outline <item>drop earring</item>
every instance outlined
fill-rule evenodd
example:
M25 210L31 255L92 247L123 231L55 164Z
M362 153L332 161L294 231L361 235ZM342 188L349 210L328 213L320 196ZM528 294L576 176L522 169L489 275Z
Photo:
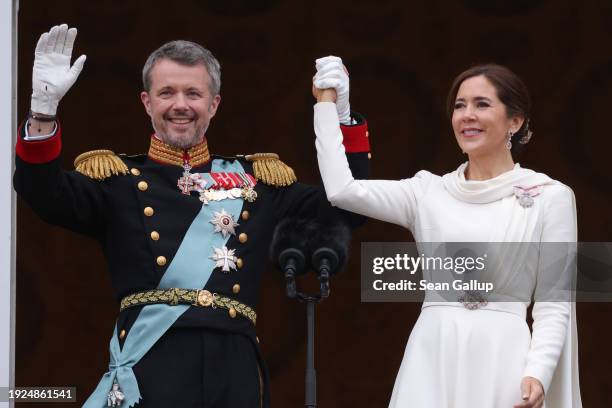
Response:
M506 148L511 151L512 145L511 139L514 134L515 133L510 130L508 132L508 137L506 143Z

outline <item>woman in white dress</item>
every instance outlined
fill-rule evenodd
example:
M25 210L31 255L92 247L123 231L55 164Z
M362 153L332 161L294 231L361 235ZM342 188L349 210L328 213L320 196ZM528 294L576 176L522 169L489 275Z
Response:
M529 128L530 101L525 84L507 68L496 65L481 65L469 69L458 76L451 88L448 99L449 114L456 141L469 160L450 173L439 176L423 170L404 180L354 180L346 162L335 100L348 100L348 75L339 58L327 57L317 61L317 73L313 80L313 94L318 102L314 107L314 123L319 166L328 198L337 207L403 226L410 230L417 242L553 242L572 243L576 241L576 213L573 192L569 187L542 174L523 168L512 160L514 148L528 142L531 135ZM577 408L582 407L578 379L575 303L568 301L552 301L537 294L545 291L540 274L542 259L520 260L513 260L519 270L521 284L528 289L527 299L518 297L508 302L476 302L478 307L468 307L468 303L442 301L427 293L420 315L409 338L391 397L390 407L461 408L503 408L518 407ZM533 300L533 331L526 324L526 309Z

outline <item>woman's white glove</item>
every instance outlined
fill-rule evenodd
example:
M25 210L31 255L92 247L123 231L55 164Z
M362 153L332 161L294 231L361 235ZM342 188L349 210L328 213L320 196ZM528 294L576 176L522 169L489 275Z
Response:
M32 78L32 86L33 90L31 102L31 112L52 116L56 114L58 104L61 99L75 82L83 67L86 57L82 55L70 66L72 51L77 32L76 28L69 29L65 23L61 25L52 27L50 31L41 35L36 47Z
M348 73L342 62L341 58L334 56L328 56L315 60L317 72L313 80L314 86L319 89L335 88L337 94L336 107L340 123L346 125L351 123L350 113L349 92L349 78Z

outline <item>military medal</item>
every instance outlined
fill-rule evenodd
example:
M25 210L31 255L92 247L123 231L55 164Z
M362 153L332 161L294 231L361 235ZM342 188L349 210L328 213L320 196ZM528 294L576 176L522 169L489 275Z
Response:
M227 190L232 188L248 186L255 186L257 182L255 178L251 175L247 173L241 172L211 172L210 177L214 180L215 188L219 189L223 189Z
M247 186L243 187L241 191L242 197L245 200L249 202L254 202L257 198L257 193L253 187L250 186L246 187Z
M215 261L215 267L220 267L223 272L227 273L231 270L235 270L238 268L236 266L237 258L235 255L235 249L229 249L225 246L219 248L213 248L214 252L209 258Z
M533 198L539 195L541 191L541 186L539 185L530 187L514 186L514 195L518 200L520 205L524 208L529 208L533 206L534 202Z
M108 392L107 397L107 407L120 407L125 397L124 393L121 390L119 384L115 381L112 386L112 389Z
M257 199L257 194L254 188L257 183L256 179L251 175L247 173L237 172L213 172L204 174L199 173L190 175L190 181L192 185L191 191L198 191L200 195L199 199L206 205L211 201L220 201L228 199L243 199L249 202L253 202Z
M194 175L190 173L191 167L186 161L183 166L184 170L182 177L178 178L177 185L182 194L189 195L194 189L195 184L192 178Z
M225 239L229 235L235 235L235 229L239 224L234 220L233 216L222 209L221 212L214 212L213 217L209 222L215 226L214 231L222 234Z
M527 208L531 207L533 205L534 201L532 197L527 195L521 195L519 198L519 203L522 207Z

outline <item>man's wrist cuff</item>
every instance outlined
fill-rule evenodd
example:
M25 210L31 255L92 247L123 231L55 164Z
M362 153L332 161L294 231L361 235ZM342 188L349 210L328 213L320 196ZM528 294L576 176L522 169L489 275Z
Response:
M351 112L351 123L356 122L356 124L346 125L340 125L343 136L343 144L347 153L353 153L368 152L370 151L369 134L367 122L363 116L355 112Z
M61 128L59 122L56 122L56 130L55 135L48 138L48 139L37 141L28 141L24 140L24 127L27 121L24 121L18 130L18 135L16 147L16 155L24 161L28 163L35 164L47 163L59 157L61 150Z
M57 120L57 116L55 115L48 115L44 114L36 113L31 110L30 110L27 118L31 118L41 122L52 122Z

